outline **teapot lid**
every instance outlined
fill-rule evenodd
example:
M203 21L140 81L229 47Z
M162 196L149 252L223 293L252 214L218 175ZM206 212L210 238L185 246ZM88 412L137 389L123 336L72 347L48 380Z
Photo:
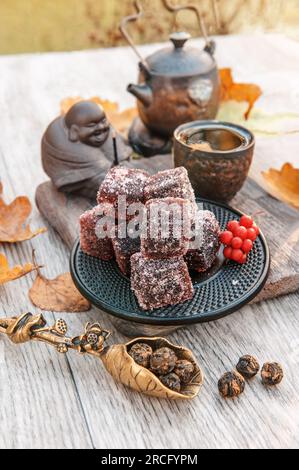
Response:
M212 69L215 67L215 61L211 54L210 54L204 50L188 46L186 48L185 43L191 38L190 34L183 32L175 32L170 35L170 39L175 47L168 47L160 50L147 57L145 61L151 74L167 76L190 76L208 73Z

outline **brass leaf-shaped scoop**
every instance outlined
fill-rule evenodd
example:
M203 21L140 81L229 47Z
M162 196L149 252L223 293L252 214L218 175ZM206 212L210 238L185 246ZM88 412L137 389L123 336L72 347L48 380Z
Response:
M42 315L34 315L29 312L18 317L0 319L0 333L6 334L15 345L31 341L40 341L55 346L58 352L66 354L70 348L79 352L93 355L101 359L106 369L115 380L136 391L155 397L173 399L192 399L198 394L203 381L203 375L190 350L183 347L174 345L162 337L150 338L137 338L125 344L120 344L104 347L105 340L110 336L110 332L101 328L99 323L88 323L82 335L75 337L67 337L67 323L61 319L57 320L53 326L48 326ZM194 370L189 383L182 386L180 392L173 391L164 385L155 374L148 369L137 364L129 354L130 348L137 343L144 343L150 346L154 350L164 347L172 349L179 360L183 359L192 363Z

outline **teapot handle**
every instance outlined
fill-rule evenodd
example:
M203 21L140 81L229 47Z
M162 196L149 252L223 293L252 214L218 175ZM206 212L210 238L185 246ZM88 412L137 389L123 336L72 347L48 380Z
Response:
M188 10L193 11L196 15L200 29L205 40L206 44L204 50L210 54L210 55L214 55L216 45L214 41L209 38L204 20L199 9L199 7L193 4L182 6L177 5L175 6L170 4L169 0L162 0L164 5L167 10L173 13L177 13L180 11L184 10Z
M135 45L131 37L127 31L126 26L127 28L127 23L136 21L143 16L143 11L140 3L139 0L135 0L134 2L134 6L136 10L136 14L125 17L122 19L120 24L119 29L123 36L131 47L135 53L137 55L144 70L145 71L149 74L149 69L148 65L145 60L141 55Z

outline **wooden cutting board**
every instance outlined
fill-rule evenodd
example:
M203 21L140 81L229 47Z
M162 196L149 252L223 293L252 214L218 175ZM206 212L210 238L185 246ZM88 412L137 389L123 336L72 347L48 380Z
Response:
M245 185L231 203L231 206L244 212L250 214L262 212L256 219L267 239L271 254L271 268L268 280L263 290L252 302L255 302L294 292L299 289L299 212L285 204L271 197L252 179L248 178ZM36 203L41 213L58 233L70 249L78 238L79 232L78 220L80 215L93 205L92 201L81 197L59 193L50 182L45 182L38 187L36 193ZM136 167L144 167L152 173L164 169L172 167L172 157L168 155L136 161Z

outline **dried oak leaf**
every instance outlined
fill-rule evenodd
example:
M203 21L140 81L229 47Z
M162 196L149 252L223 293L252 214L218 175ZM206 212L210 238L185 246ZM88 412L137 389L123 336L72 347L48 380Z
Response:
M17 265L12 268L10 268L6 257L4 254L0 253L0 285L4 284L22 277L39 268L36 265L31 263L27 263L23 266Z
M31 204L28 198L24 196L17 197L13 202L8 205L6 205L2 197L3 187L0 182L0 242L15 243L31 239L37 235L43 233L48 229L42 228L32 232L30 226L26 222L32 210Z
M221 101L235 100L236 101L242 102L246 101L248 103L248 107L245 113L245 119L247 119L257 99L261 96L262 92L261 88L258 85L246 83L235 83L233 79L232 72L230 68L224 68L219 71L220 75L221 85Z
M71 277L70 273L65 273L58 276L51 281L42 275L39 269L37 271L37 276L29 292L29 297L32 303L37 307L43 310L59 312L83 312L88 311L91 307L91 303L81 295L75 286Z
M272 196L278 199L294 206L299 209L299 169L294 168L292 164L288 163L285 163L280 170L278 170L271 168L266 172L261 172L264 178L269 192Z
M93 97L88 100L94 102L100 106L102 106L106 113L108 120L117 131L124 135L126 135L133 120L138 114L137 108L128 108L120 112L118 103L107 100L102 99L99 97ZM70 97L61 101L61 114L65 115L72 106L77 103L83 100L83 97Z

